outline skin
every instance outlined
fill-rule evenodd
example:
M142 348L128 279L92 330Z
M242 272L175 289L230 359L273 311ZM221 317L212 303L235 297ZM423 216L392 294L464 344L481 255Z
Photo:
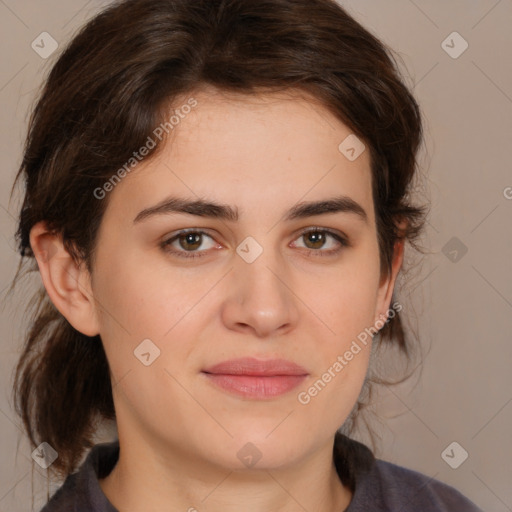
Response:
M43 281L53 303L75 328L90 337L100 333L112 372L113 391L121 450L118 465L100 484L111 503L122 512L171 510L238 511L242 503L245 511L345 510L353 496L337 476L332 457L334 435L356 403L368 368L371 342L306 405L300 404L296 396L317 381L349 347L358 334L387 315L403 252L402 244L396 244L392 273L381 278L368 149L351 162L337 148L351 131L310 97L279 94L241 97L204 90L193 95L199 105L180 122L158 155L139 164L108 196L109 203L99 231L93 275L74 263L57 235L49 234L43 221L33 227L30 238ZM289 359L307 369L309 375L300 387L273 399L257 400L233 396L209 383L200 370L224 360L243 356ZM188 199L204 198L239 208L239 222L180 214L157 215L133 224L138 212L156 204L171 194ZM284 212L299 202L333 198L333 192L351 197L367 211L368 223L353 213L339 212L284 222ZM173 242L175 251L202 251L206 256L189 260L166 252L159 244L186 227L208 230L200 247ZM323 246L300 231L316 226L344 233L352 245L344 247L327 234ZM146 367L134 355L135 348L148 337L160 350L160 356ZM235 250L250 235L264 250L254 262L246 263ZM248 442L255 444L262 457L253 467L245 467L236 454ZM340 247L340 253L323 257L319 253Z

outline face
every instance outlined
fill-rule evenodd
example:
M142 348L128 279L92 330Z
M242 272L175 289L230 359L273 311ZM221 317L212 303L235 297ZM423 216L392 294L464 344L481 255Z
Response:
M160 449L233 468L242 466L240 454L262 456L258 466L275 467L293 463L331 440L356 403L368 367L371 339L360 335L388 310L392 282L381 280L368 148L351 162L337 147L352 132L316 103L305 98L286 96L230 97L204 91L193 96L198 104L182 119L157 157L142 162L113 189L99 232L91 288L96 301L99 330L112 372L114 397L120 438L146 440ZM253 358L253 376L228 376L237 365L214 374L205 372L220 363L239 358ZM192 202L200 200L222 206L177 211L178 201L162 206L169 198ZM307 210L299 206L338 199L346 199L327 212L318 205ZM298 371L280 363L266 370L255 362L281 359L301 367Z

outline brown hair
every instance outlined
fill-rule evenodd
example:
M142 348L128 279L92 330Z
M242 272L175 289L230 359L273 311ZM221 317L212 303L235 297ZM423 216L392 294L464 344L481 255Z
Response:
M96 237L109 197L99 200L92 193L104 184L146 141L149 134L168 116L168 108L176 105L177 98L208 85L222 91L256 95L259 91L302 91L317 99L365 143L371 154L372 183L382 275L390 271L395 240L402 238L415 246L424 223L425 207L411 205L409 197L417 166L417 152L422 140L422 123L419 107L403 80L391 51L332 0L128 0L114 3L88 22L72 40L50 71L31 116L22 161L14 184L23 179L25 192L16 235L21 258L13 286L25 261L32 262L29 271L37 270L29 240L30 229L43 219L51 229L61 234L66 247L77 263L82 261L92 273ZM32 443L48 442L59 454L51 469L63 476L73 472L92 441L99 420L115 418L108 362L99 336L88 337L75 330L53 305L42 287L29 305L33 310L27 338L15 372L14 401ZM411 347L398 311L379 332L379 342L391 343L409 358ZM407 228L400 230L397 223L406 219ZM355 411L364 406L360 398Z

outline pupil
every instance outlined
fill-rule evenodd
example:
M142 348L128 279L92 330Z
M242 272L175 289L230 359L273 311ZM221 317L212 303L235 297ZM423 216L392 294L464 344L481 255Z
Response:
M314 233L309 233L309 237L313 239L313 244L315 247L320 246L322 246L323 242L323 238L324 238L322 233L312 232ZM316 242L315 240L316 237Z
M185 240L185 244L189 246L191 245L195 246L191 248L196 248L201 245L200 244L200 235L196 233L189 233L184 236Z

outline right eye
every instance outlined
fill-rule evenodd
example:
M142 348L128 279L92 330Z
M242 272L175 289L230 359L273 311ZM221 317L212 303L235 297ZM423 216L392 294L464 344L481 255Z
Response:
M205 256L207 253L207 249L199 251L198 250L203 244L205 236L213 240L213 239L207 232L196 229L187 229L179 232L161 243L161 247L165 252L184 258L193 258ZM176 243L183 250L176 248Z

